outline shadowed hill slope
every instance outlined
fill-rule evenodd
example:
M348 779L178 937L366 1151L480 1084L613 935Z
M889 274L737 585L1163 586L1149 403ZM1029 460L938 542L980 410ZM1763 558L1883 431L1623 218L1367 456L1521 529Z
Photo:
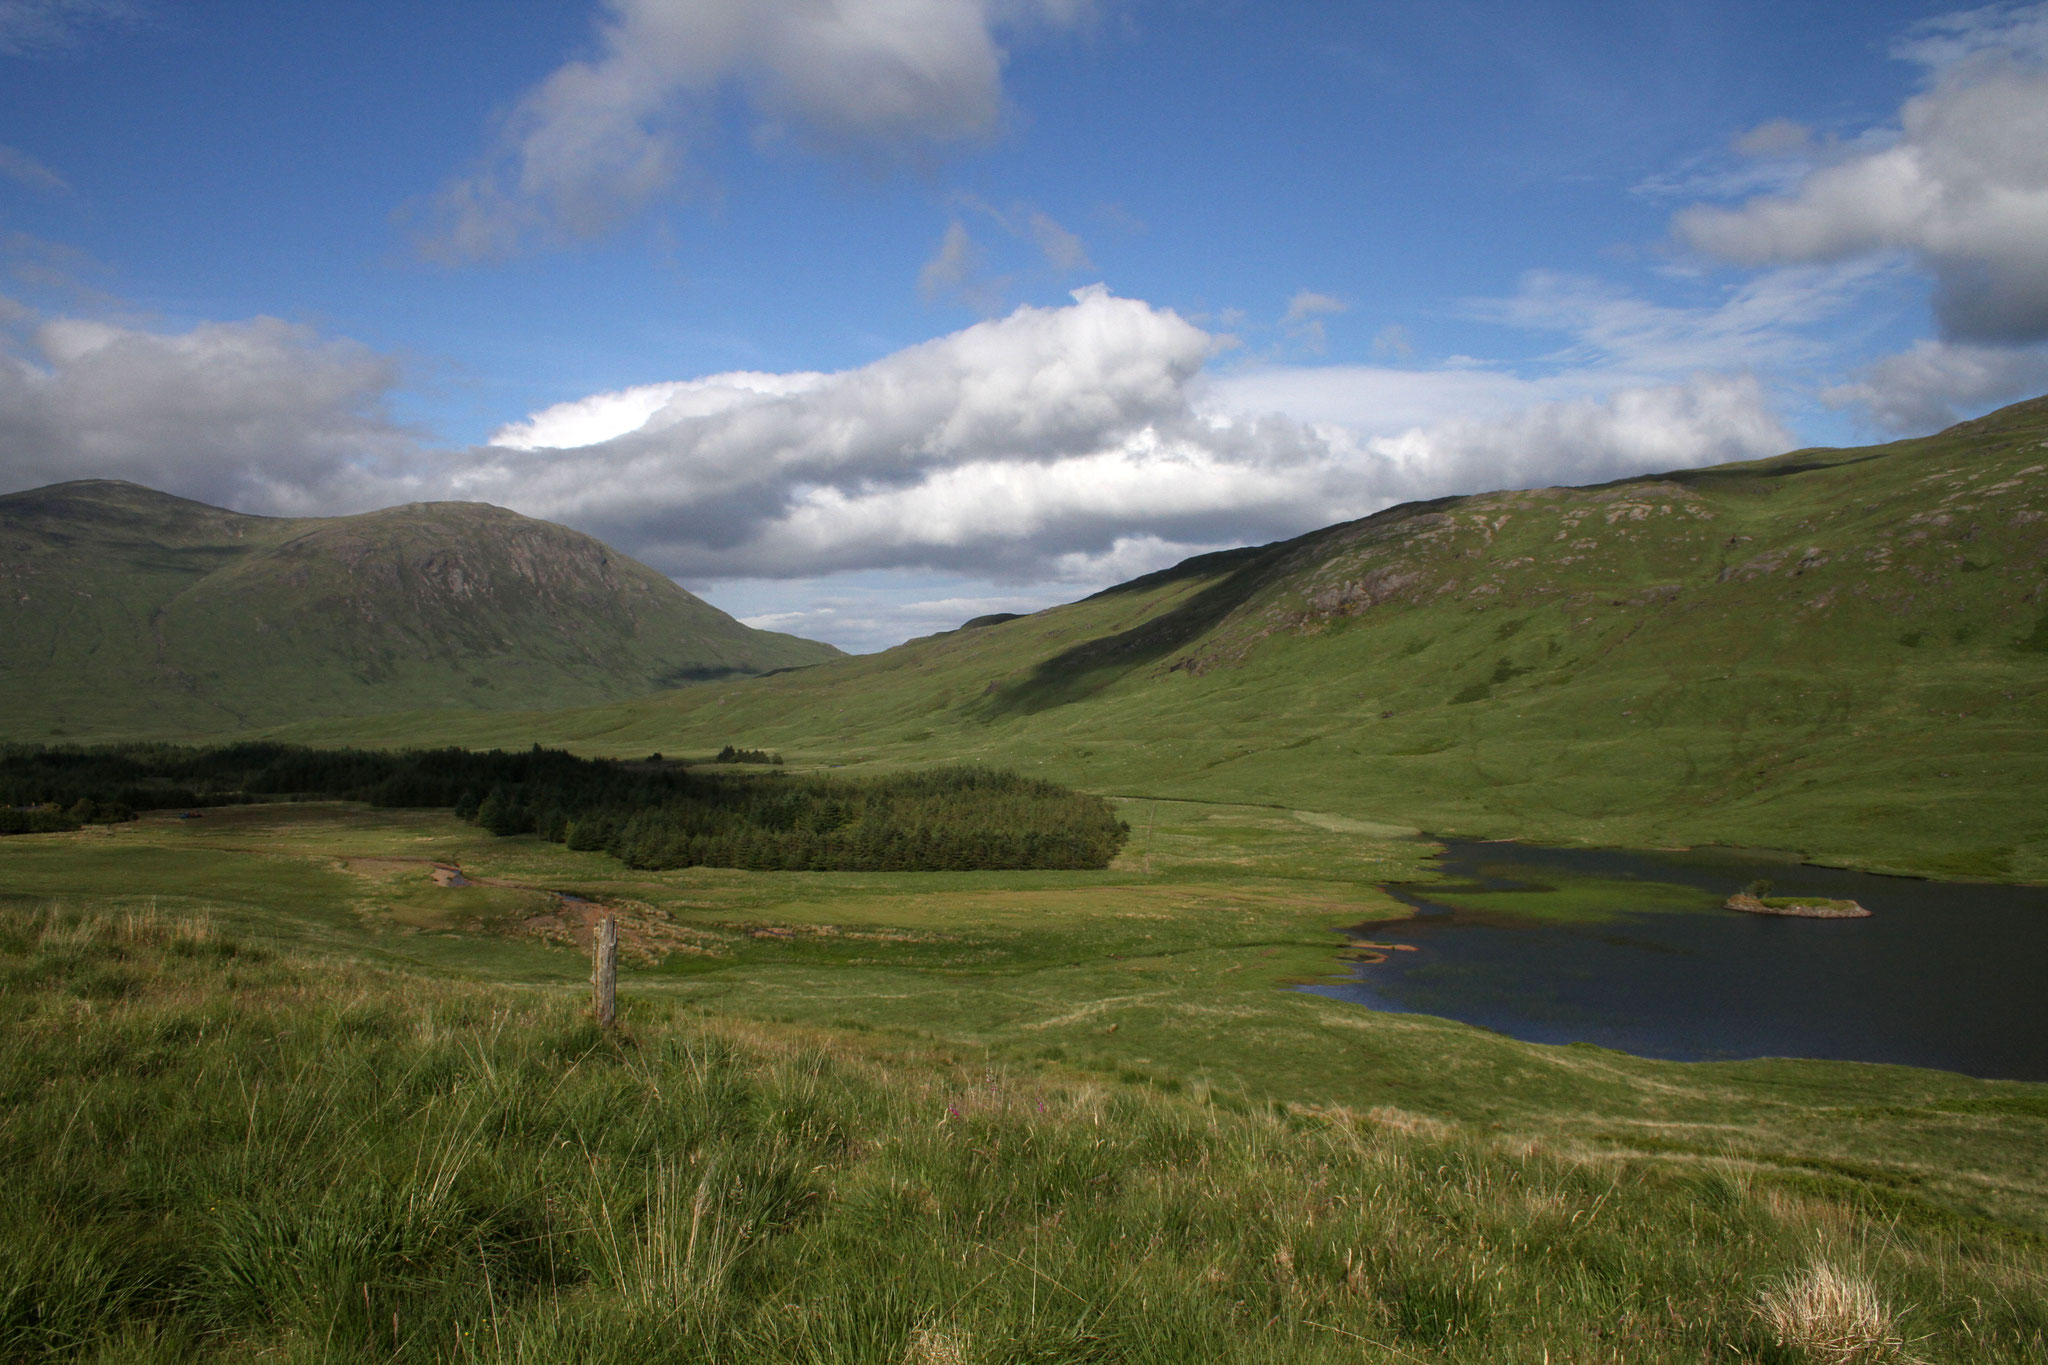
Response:
M838 655L829 645L747 628L657 573L580 533L484 504L420 503L350 517L289 519L240 515L121 482L88 480L0 498L0 739L218 733L320 717L437 707L488 709L572 706L639 696L680 683L816 663Z
M371 726L298 728L296 738L563 743L590 753L762 744L829 761L882 764L979 758L1104 791L1285 804L1470 834L1641 844L1719 842L1788 848L1869 867L2007 878L2048 878L2048 831L2039 814L2048 770L2048 400L2033 400L1927 438L1858 450L1822 450L1583 488L1504 492L1405 506L1270 546L1206 557L1072 604L792 675L724 684L583 711L521 717L420 716Z

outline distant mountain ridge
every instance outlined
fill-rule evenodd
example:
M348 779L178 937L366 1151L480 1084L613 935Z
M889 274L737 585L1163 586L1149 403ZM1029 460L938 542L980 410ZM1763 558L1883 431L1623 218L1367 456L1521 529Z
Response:
M1926 438L1650 475L1589 487L1503 491L1410 504L1275 544L1208 554L1064 606L929 637L799 674L720 684L522 722L519 734L597 754L710 749L730 741L849 764L977 759L1099 791L1270 804L1452 832L1643 845L1715 842L1797 849L1890 870L2048 881L2048 399L2036 398ZM390 727L300 727L298 738L493 744L511 737L497 720L446 714Z
M689 682L805 666L840 656L830 645L746 627L656 572L579 532L482 503L423 503L334 518L270 518L237 513L119 481L91 480L0 496L0 739L221 733L319 718L428 708L535 709L618 701Z

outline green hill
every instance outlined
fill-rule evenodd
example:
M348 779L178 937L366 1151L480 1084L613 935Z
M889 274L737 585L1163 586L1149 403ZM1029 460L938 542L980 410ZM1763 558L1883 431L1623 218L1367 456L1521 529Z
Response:
M594 754L769 744L792 756L854 764L980 758L1098 790L1280 804L1469 834L1636 844L1720 842L1782 848L1874 868L2011 878L2048 878L2048 835L2039 800L2048 775L2048 399L2035 399L1927 438L1862 449L1827 449L1583 488L1501 492L1404 506L1278 544L1205 556L1066 606L920 640L814 670L549 715L397 718L371 726L301 726L287 733L308 740L561 743Z
M422 503L343 518L291 519L241 515L122 482L83 480L0 498L0 739L212 734L328 716L355 716L398 710L563 707L619 700L690 681L818 663L839 653L828 645L748 628L648 568L575 531L483 504Z

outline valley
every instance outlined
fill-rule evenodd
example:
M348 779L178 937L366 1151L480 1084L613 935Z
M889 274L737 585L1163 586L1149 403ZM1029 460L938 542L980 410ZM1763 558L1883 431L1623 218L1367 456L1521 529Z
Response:
M604 706L552 712L417 713L293 724L269 732L306 743L548 745L610 756L752 743L856 769L976 760L1106 793L1310 807L1446 833L1613 846L1704 844L1791 848L1814 860L1915 875L2048 879L2048 844L2035 795L2048 781L2048 400L2032 400L1928 438L1863 449L1811 452L1589 488L1505 492L1403 507L1275 545L1207 556L1036 615L936 635L799 674L699 686Z
M693 773L832 806L830 783L984 764L1105 797L1127 832L1109 865L1080 870L755 870L613 855L535 811L488 826L436 808L266 797L0 839L0 1079L17 1099L6 1120L2 1341L21 1358L635 1360L1287 1359L1396 1361L1818 1359L1768 1321L1774 1298L1845 1275L1874 1294L1868 1360L2023 1361L2048 1342L2043 1085L1907 1065L1914 1025L1873 1060L1664 1060L1632 1036L1529 1028L1444 993L1459 971L1541 1013L1572 971L1655 977L1573 947L1725 916L1730 934L1867 934L1858 953L1967 977L1971 943L1928 945L1967 916L1904 915L1856 881L1871 920L1791 923L1717 908L1750 874L1576 873L1570 859L1770 860L1791 895L1830 895L1867 873L1967 879L2024 898L2048 871L2037 793L2047 773L2048 404L2038 400L1930 438L1570 489L1523 490L1405 506L1278 544L1201 557L1067 605L841 658L731 635L751 675L653 690L664 634L624 673L573 681L600 641L573 591L524 623L533 694L448 704L449 649L527 651L481 611L463 636L365 602L379 571L268 576L272 560L340 554L324 526L293 540L250 520L268 561L222 550L237 524L120 493L179 521L111 578L52 637L125 664L44 702L57 645L4 721L15 746L108 740L507 750L502 763L567 764L555 746L685 790ZM248 648L249 706L154 664L241 621L358 612L337 650ZM622 926L621 1027L585 1019L590 922L607 913ZM354 566L417 566L377 526L511 515L432 506L343 528ZM1452 941L1471 927L1504 936L1496 959L1458 958ZM124 653L118 632L155 619L164 653ZM515 575L544 599L568 580L537 560ZM597 550L526 528L569 561ZM1820 949L1780 965L1829 973Z

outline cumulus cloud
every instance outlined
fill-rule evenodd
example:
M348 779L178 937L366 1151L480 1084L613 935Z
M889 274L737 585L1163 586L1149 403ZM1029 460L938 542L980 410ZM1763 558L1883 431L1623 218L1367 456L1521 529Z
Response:
M1260 367L1202 380L1196 388L1196 400L1206 411L1283 413L1311 425L1341 427L1365 436L1385 435L1437 423L1453 416L1498 419L1537 404L1586 396L1615 386L1608 376L1576 373L1540 380L1475 365L1428 369L1360 364L1318 364Z
M973 535L1000 509L977 510L952 480L957 469L979 465L1016 485L1059 482L1053 467L1101 454L1186 415L1185 389L1213 349L1211 336L1172 313L1093 288L1064 308L1025 308L854 369L834 375L715 376L678 388L637 430L575 449L479 451L455 476L456 487L497 494L523 509L605 529L631 543L654 546L667 565L685 572L808 572L903 560L910 543L965 559L978 553ZM1006 515L1014 526L1026 519L1014 504ZM892 515L911 529L879 524Z
M638 386L553 405L523 420L500 427L490 438L489 445L522 451L593 446L633 432L655 431L685 419L711 417L760 398L798 394L826 380L823 374L804 372L788 373L732 372L700 379Z
M356 343L320 337L310 329L271 318L204 324L182 333L160 333L80 319L43 319L19 307L12 318L17 333L0 346L0 483L16 489L81 477L123 478L248 510L310 513L352 510L401 499L414 479L404 463L418 452L414 438L389 420L383 404L400 377L393 360Z
M1787 449L1792 438L1772 413L1761 385L1753 376L1702 373L1683 382L1621 389L1605 395L1549 402L1493 419L1453 418L1364 443L1367 452L1388 464L1387 481L1417 497L1488 488L1536 487L1559 482L1586 483L1649 472L1761 457Z
M1887 357L1867 367L1853 382L1824 389L1821 396L1831 406L1856 410L1877 430L1897 434L1920 434L1950 425L1972 412L2048 391L2048 351L1989 347L1922 339L1906 352Z
M166 333L75 319L20 318L0 363L0 482L15 488L73 477L120 476L246 510L305 515L434 498L483 500L581 528L695 585L922 574L942 591L852 594L832 637L851 646L880 645L878 620L923 629L965 597L1045 604L1221 546L1281 538L1411 499L1513 486L1582 481L1773 452L1789 444L1755 379L1712 373L1641 383L1589 371L1526 378L1491 369L1309 366L1211 374L1224 340L1172 311L1089 287L1061 307L1024 307L841 373L729 373L598 394L538 411L473 449L432 449L388 419L382 404L399 377L392 361L356 344L267 318ZM789 611L756 595L760 620Z
M1767 453L1790 444L1755 380L1707 374L1661 384L1617 385L1612 378L1529 380L1494 371L1315 366L1212 377L1204 369L1222 342L1176 313L1091 287L1062 308L1024 308L842 374L726 375L599 396L551 409L499 436L524 448L472 451L449 476L449 488L592 529L672 573L697 581L910 568L974 575L989 582L1103 584L1215 546L1282 537L1408 499L1511 485L1581 480ZM549 432L567 438L607 433L607 439L564 449L537 443Z
M1923 24L1899 49L1899 55L1932 65L1929 87L1902 106L1897 129L1809 170L1786 192L1759 196L1737 206L1696 205L1680 212L1673 223L1678 236L1709 255L1744 265L1839 262L1886 252L1908 252L1934 276L1936 316L1949 339L2010 344L2048 338L2048 61L2048 5L1976 10Z
M496 144L478 164L443 187L430 203L423 250L446 260L503 256L535 241L587 238L612 228L669 189L701 160L697 145L722 93L737 92L757 121L757 138L785 137L881 163L994 134L1003 115L1001 30L1074 26L1086 18L1087 0L753 0L604 0L595 56L566 63L520 100L503 123Z

